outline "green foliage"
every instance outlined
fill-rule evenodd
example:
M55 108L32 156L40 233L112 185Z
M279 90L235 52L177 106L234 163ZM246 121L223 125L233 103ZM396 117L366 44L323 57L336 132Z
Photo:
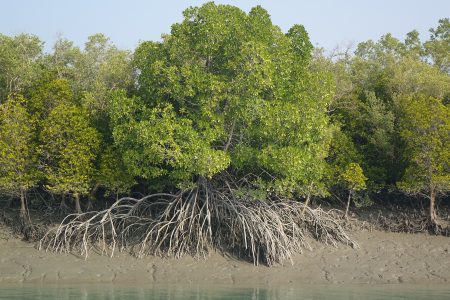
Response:
M394 72L388 86L392 95L393 93L395 100L395 95L405 95L422 94L441 99L450 99L450 78L449 74L444 73L434 66L432 66L420 60L409 57L406 57L397 64Z
M133 177L128 171L128 169L124 163L121 156L119 152L111 146L109 146L102 153L98 170L95 182L106 189L106 195L110 195L112 194L116 195L129 193L133 185L137 184Z
M358 208L366 205L370 205L370 199L367 197L358 197L357 192L366 189L366 182L368 178L364 176L363 170L358 163L350 163L340 175L340 180L343 185L349 190L347 204L344 217L348 217L347 216L352 198L353 194L353 200ZM356 193L357 197L354 196Z
M192 121L186 118L177 117L169 104L165 107L146 108L137 97L129 98L122 92L118 92L112 99L110 116L113 124L113 136L115 144L122 153L125 164L132 175L148 179L152 179L162 176L169 176L175 185L180 181L189 180L192 175L210 177L227 167L229 163L229 159L225 152L209 148L210 142L207 136L202 136L192 127Z
M53 109L60 104L70 104L73 100L73 95L68 82L64 79L58 79L56 80L52 80L48 82L42 82L37 86L30 93L30 100L28 104L29 109L33 117L38 120L42 120L48 117L48 116Z
M403 190L410 193L429 193L433 191L443 193L450 190L450 108L446 106L438 99L420 94L399 99L403 112L401 136L405 141L407 148L408 165L405 172L403 179L398 185Z
M416 30L412 30L414 31L408 32L404 42L406 50L409 56L414 57L412 58L418 59L422 56L424 52L424 48L421 42L419 36L419 32Z
M10 93L20 93L25 94L27 88L29 88L34 82L40 78L42 67L41 69L40 61L42 54L43 42L39 40L36 36L26 34L22 34L12 37L10 37L0 34L0 99L6 99Z
M367 177L364 176L364 173L361 167L356 163L350 163L342 173L341 175L341 179L343 183L349 190L356 191L365 190L366 186Z
M395 146L394 142L395 136L395 117L391 109L386 106L383 101L376 97L374 93L368 93L365 97L365 101L361 103L362 114L358 116L359 125L361 130L360 135L356 138L362 141L360 150L364 153L365 157L364 163L368 172L373 181L377 183L392 182L396 179L391 177L396 174L395 165Z
M75 46L73 42L61 37L59 37L56 41L53 46L53 53L46 55L45 60L45 64L47 68L50 72L55 73L57 79L65 79L70 81L70 83L73 83L77 72L76 68L78 61L81 57L81 53L79 48Z
M450 73L450 18L446 18L439 20L438 28L430 29L431 36L429 41L425 42L424 45L427 53L431 58L434 64L443 72Z
M332 95L332 80L328 73L309 71L312 47L304 27L296 24L285 34L272 24L268 13L260 7L256 7L247 14L235 7L208 3L200 7L190 8L184 12L184 21L172 26L171 34L164 36L162 43L144 42L135 52L134 63L138 71L139 94L146 109L134 113L135 126L145 127L139 135L135 135L137 143L135 149L143 149L143 136L146 141L144 151L152 151L146 161L158 166L155 170L148 166L134 174L150 172L155 176L182 171L184 179L194 175L211 176L224 170L230 163L239 172L244 173L262 170L272 175L266 178L273 191L290 193L294 191L306 194L307 187L317 186L315 193L321 193L325 162L331 137L326 110ZM125 160L140 155L137 150L125 153ZM152 134L158 129L165 134ZM135 162L133 166L144 166Z
M95 171L94 166L94 161L96 158L99 150L100 144L99 134L94 128L90 126L85 112L72 104L63 103L56 106L50 113L47 119L44 120L40 137L44 169L48 189L56 193L63 193L86 194L90 189Z
M47 70L53 80L67 83L73 96L68 97L74 99L77 105L81 105L88 113L90 119L98 130L102 133L103 140L109 144L111 142L109 137L111 133L108 125L107 110L108 100L114 90L123 89L131 89L134 75L131 64L131 52L122 50L116 48L107 37L102 34L96 34L88 37L84 50L74 46L72 42L59 37L54 46L54 52L50 55L46 55L46 62ZM39 85L36 89L43 89ZM54 85L57 83L53 82L49 85ZM44 89L47 84L44 81ZM61 98L66 98L63 94Z
M0 189L5 192L18 196L20 192L25 191L36 185L39 179L39 173L37 167L37 162L35 134L35 125L27 111L25 105L25 99L21 96L10 97L7 101L0 105Z
M363 160L362 156L357 149L355 144L352 140L350 136L340 129L340 126L335 128L333 132L333 136L327 161L329 165L329 176L331 181L330 186L340 184L339 176L351 162L358 162L358 164L361 164Z
M376 96L374 92L367 92L354 100L354 107L340 108L337 120L341 121L337 124L343 124L342 130L344 135L351 137L351 141L346 141L347 147L354 147L348 150L343 148L344 153L349 151L353 152L352 156L356 158L361 157L358 160L366 171L372 187L381 186L395 182L400 171L396 150L399 148L396 141L396 118L391 105L387 105L384 101ZM341 141L335 141L336 144Z
M133 71L131 68L131 56L129 52L117 49L110 41L107 37L102 34L96 34L89 37L84 49L80 54L76 62L75 67L76 71L74 81L76 93L80 93L83 105L94 118L98 115L107 111L107 104L111 91L119 89L126 89L131 86L133 78Z
M349 57L347 53L343 53L335 62L324 60L323 55L316 58L316 66L330 70L335 74L337 84L342 84L337 90L336 97L330 107L333 121L340 126L345 134L350 137L358 152L362 157L360 163L369 179L368 184L370 189L377 190L381 188L394 186L402 177L406 167L409 154L405 152L405 143L401 136L400 124L403 113L397 99L422 94L440 99L447 103L450 96L450 77L434 59L429 60L430 54L428 49L434 40L439 40L439 45L445 44L445 21L441 20L438 29L432 31L432 39L422 44L417 31L412 31L408 33L404 43L389 34L383 36L376 42L370 40L359 44L353 57ZM448 55L448 51L441 54Z

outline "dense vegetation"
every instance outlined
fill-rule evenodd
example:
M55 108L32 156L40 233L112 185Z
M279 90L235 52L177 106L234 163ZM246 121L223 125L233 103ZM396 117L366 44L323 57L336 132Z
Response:
M233 6L208 4L183 11L184 21L173 25L170 34L164 35L161 42L142 42L133 53L118 49L102 33L90 36L83 49L62 38L55 43L51 53L43 53L43 42L34 35L0 36L0 188L2 195L19 199L22 222L29 225L28 203L39 200L29 194L42 194L66 211L68 199L72 199L77 214L65 220L64 226L44 238L49 248L69 250L78 245L84 250L90 240L102 241L103 245L140 246L138 254L168 252L174 255L205 252L209 246L227 245L234 252L244 247L254 261L276 262L305 246L304 232L310 230L319 239L352 243L331 215L308 207L312 200L347 198L345 217L351 204L362 205L370 201L371 196L382 191L429 201L429 222L436 228L447 226L439 217L436 205L450 189L450 20L442 19L425 42L420 41L418 31L411 31L403 42L388 34L375 41L359 43L355 52L341 51L327 57L322 49L314 49L303 26L295 25L285 33L271 22L269 14L259 6L246 13ZM120 197L150 194L140 200ZM93 208L107 208L96 213Z

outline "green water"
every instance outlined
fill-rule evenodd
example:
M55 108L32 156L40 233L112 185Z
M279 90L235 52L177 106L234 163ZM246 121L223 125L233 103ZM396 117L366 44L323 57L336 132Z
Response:
M306 299L317 300L326 299L341 300L348 299L357 300L361 299L365 300L386 299L394 300L401 299L415 300L419 299L438 300L450 299L450 286L421 287L415 286L337 286L315 286L272 288L246 288L224 287L156 287L100 285L47 286L22 285L10 286L0 286L0 299L44 299L48 300L57 299L91 299L96 300L105 299L124 299L128 300L147 299L190 299L203 300L210 299L219 300L230 299L239 300L247 299L258 300L275 299L296 300Z

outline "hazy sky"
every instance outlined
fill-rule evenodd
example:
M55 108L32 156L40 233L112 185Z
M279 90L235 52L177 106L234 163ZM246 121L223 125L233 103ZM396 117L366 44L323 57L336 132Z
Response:
M106 33L119 48L133 49L141 40L159 40L161 33L169 33L171 24L181 20L183 10L190 6L197 6L208 1L180 0L149 1L139 0L74 0L70 1L58 0L0 0L0 33L10 35L26 32L36 34L46 42L46 50L49 50L59 33L81 46L89 35L99 32ZM339 44L357 43L369 39L376 39L388 32L399 38L403 39L406 33L414 29L419 30L422 39L428 38L430 27L436 27L439 18L450 17L450 0L350 0L346 1L318 0L299 1L289 0L271 1L261 0L231 1L215 1L215 2L235 5L248 12L251 7L260 4L271 14L273 23L280 26L286 32L294 23L303 24L309 33L313 43L330 50Z

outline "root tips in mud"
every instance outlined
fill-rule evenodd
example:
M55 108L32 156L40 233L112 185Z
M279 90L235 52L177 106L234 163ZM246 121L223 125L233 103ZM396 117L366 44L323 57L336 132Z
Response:
M123 198L114 203L111 207L102 211L68 215L59 226L48 231L40 241L38 248L58 252L75 252L86 257L93 250L112 256L119 250L127 250L140 257L146 255L155 255L177 257L187 254L197 256L204 256L214 249L251 261L255 264L263 263L269 265L292 259L293 254L309 247L308 238L314 238L327 244L336 245L342 243L358 248L357 243L348 236L335 217L319 208L313 209L299 202L280 199L264 201L243 197L237 197L235 191L229 187L225 189L215 189L205 185L171 195L162 193L150 195L140 199Z

